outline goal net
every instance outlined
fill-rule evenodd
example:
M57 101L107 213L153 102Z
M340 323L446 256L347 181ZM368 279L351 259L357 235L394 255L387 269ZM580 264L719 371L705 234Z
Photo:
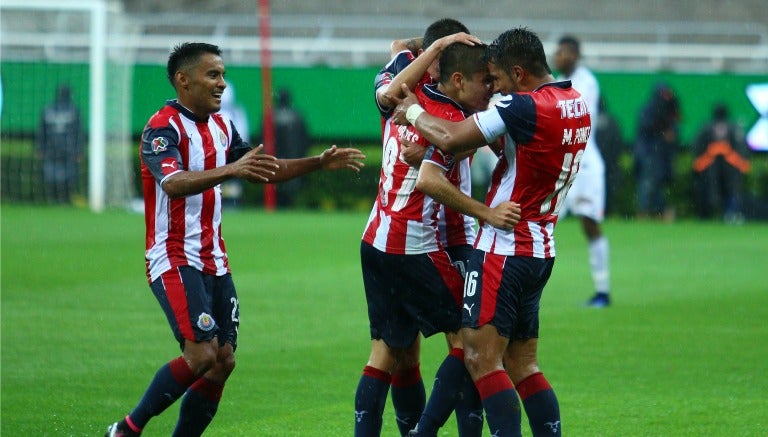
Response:
M94 212L109 207L127 207L136 190L133 183L135 171L133 161L136 149L132 143L130 122L133 52L115 43L113 35L130 36L130 28L117 8L120 4L101 0L2 0L0 4L0 79L2 86L0 125L1 186L3 202L48 203L71 203L89 206Z

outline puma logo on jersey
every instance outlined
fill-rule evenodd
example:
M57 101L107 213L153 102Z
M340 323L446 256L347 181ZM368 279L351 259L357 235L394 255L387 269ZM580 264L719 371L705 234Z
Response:
M175 161L173 162L165 162L161 163L161 167L164 168L175 168Z
M463 309L467 310L468 313L470 317L472 317L472 313L471 315L472 309L475 305L474 302L471 306L466 304L463 305Z

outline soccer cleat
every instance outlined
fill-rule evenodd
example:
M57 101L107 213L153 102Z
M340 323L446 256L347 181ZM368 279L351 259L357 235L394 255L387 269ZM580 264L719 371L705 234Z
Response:
M598 292L588 301L586 302L585 306L593 308L604 308L610 306L610 298L608 294L603 292Z
M120 422L116 422L108 427L104 437L126 437L139 436L140 434L133 431L129 429L124 429L120 426Z

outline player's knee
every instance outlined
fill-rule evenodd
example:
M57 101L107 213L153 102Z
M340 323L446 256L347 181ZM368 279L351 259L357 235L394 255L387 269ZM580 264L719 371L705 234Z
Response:
M210 342L208 343L196 343L193 345L186 345L184 352L184 356L194 374L200 376L212 368L217 364L218 349L216 344Z
M225 357L221 363L222 373L227 377L233 372L236 366L235 354L230 354Z

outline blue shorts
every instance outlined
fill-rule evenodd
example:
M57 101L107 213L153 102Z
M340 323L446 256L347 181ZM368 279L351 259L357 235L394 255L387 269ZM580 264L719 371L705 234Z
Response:
M554 263L554 258L545 259L530 257L496 255L477 250L471 257L465 282L462 315L462 327L475 328L488 324L495 326L499 334L512 340L523 340L531 338L538 338L540 301L543 290L551 274Z
M426 338L438 332L456 332L460 327L461 318L460 305L463 280L461 276L451 263L447 253L443 251L414 255L399 255L382 252L364 242L361 245L361 263L369 317L371 339L382 339L388 346L395 348L406 348L412 345L420 331Z
M193 267L181 266L167 271L151 283L150 287L165 313L175 337L183 347L185 340L196 342L208 341L217 336L220 346L228 342L236 349L239 323L239 304L235 288L230 274L218 276L203 273Z
M465 244L467 245L449 246L445 248L445 249L449 256L452 263L463 277L465 277L468 264L470 258L475 249L471 244Z

